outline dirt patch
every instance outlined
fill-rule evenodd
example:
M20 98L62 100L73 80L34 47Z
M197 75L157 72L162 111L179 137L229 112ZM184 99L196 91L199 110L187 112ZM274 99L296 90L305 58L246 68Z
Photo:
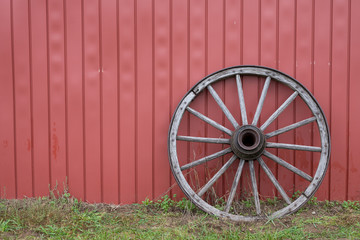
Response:
M134 204L124 205L107 204L101 203L92 204L88 203L82 203L82 208L85 209L93 211L105 212L110 213L122 213L126 214L129 213L133 213L137 208L138 210L139 206Z

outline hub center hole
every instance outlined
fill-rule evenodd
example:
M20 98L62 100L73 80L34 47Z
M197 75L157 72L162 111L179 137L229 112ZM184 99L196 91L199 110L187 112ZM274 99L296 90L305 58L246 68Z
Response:
M242 142L245 146L250 147L254 145L256 141L256 139L255 135L249 132L247 133L245 133L242 138Z

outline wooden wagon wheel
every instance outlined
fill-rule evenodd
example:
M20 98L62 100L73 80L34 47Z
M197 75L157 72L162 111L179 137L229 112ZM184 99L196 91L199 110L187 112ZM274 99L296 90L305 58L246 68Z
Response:
M330 139L329 130L324 113L315 99L309 91L295 79L279 71L270 68L259 66L237 66L221 70L206 77L195 85L181 100L174 114L169 128L168 143L169 159L172 172L178 184L187 197L202 210L209 213L221 217L225 217L237 221L251 221L263 218L277 218L296 211L310 199L319 187L325 175L329 160L330 150ZM254 165L256 161L283 199L284 205L269 214L263 212L258 190ZM278 156L269 152L269 148L286 149L300 151L319 152L319 162L315 173L311 176ZM263 156L273 161L280 166L308 181L306 189L293 200L288 195L265 162ZM311 146L272 142L271 138L280 134L296 129L313 122L321 141L321 146ZM180 164L177 146L180 141L210 143L216 143L224 145L223 149L210 155L192 161L185 164ZM178 135L179 126L186 112L224 133L227 137L221 138L199 137L191 136ZM305 102L312 116L271 132L266 131L268 126L297 98ZM234 198L237 191L243 170L247 165L249 166L252 195L251 200L254 204L256 214L242 214L241 210L234 211L232 206L236 202ZM226 154L231 156L201 188L195 189L189 182L185 173L193 168L207 163L212 160L220 158ZM292 94L260 125L259 120L269 87L275 81L291 89ZM208 92L214 99L216 103L213 107L220 108L231 124L231 128L219 123L190 107L190 103L202 92ZM228 191L222 209L204 200L205 193L209 191L213 185L231 166L237 169L232 181L231 187ZM249 75L264 79L264 84L254 116L251 122L247 117L245 99L247 92L243 92L243 78ZM236 120L216 91L213 86L217 81L236 81L237 96L232 96L234 100L239 101L241 119Z

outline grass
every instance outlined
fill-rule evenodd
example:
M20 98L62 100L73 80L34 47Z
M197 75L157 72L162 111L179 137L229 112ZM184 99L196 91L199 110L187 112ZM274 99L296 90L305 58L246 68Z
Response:
M79 201L68 194L57 197L51 196L36 199L32 198L20 200L0 200L0 239L7 239L19 238L24 239L155 239L310 239L337 239L341 238L360 239L360 203L355 201L335 202L319 202L314 198L304 207L298 213L279 219L259 221L250 223L237 223L217 218L206 214L199 210L189 201L185 199L174 201L167 196L157 201L146 199L140 204L126 205L122 206L103 204L90 204ZM265 199L270 204L277 204L278 199Z

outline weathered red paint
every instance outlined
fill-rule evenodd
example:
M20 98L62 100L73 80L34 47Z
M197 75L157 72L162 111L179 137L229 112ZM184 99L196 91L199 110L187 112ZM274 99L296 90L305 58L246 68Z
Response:
M360 109L358 106L358 91L360 88L360 81L357 80L357 76L358 68L360 60L360 45L355 43L360 42L360 31L357 31L358 27L356 23L360 23L360 17L356 10L360 8L360 2L356 1L351 1L350 16L351 25L349 29L350 33L350 47L349 71L348 75L349 79L349 98L348 107L349 115L348 136L349 138L348 143L349 143L348 158L347 159L349 164L347 170L348 176L347 183L355 183L359 180L360 172L360 168L359 161L356 156L360 156L360 149L358 144L360 131L360 127L358 123L358 119L360 118ZM360 198L360 188L359 184L347 184L347 198L351 200L356 200Z
M360 111L358 105L360 88L357 71L360 65L360 35L359 2L348 0L311 0L299 1L277 0L205 0L199 1L133 0L53 0L5 0L0 2L0 179L1 197L18 198L47 195L49 188L68 186L71 194L83 200L94 202L123 203L140 202L147 197L155 199L165 193L183 195L172 179L167 157L167 131L171 116L181 98L189 88L206 75L225 67L244 64L262 65L278 69L296 78L312 92L327 116L332 136L332 155L329 170L317 194L319 199L344 200L360 200L360 193L359 142L360 128L358 122ZM290 153L286 150L278 150L280 156L309 174L315 170L318 155L304 152ZM270 86L260 123L275 110L290 94L283 86ZM311 125L277 137L279 143L295 140L297 144L317 144L319 140ZM304 181L268 160L264 159L287 191L304 188ZM268 130L287 125L309 116L299 101L284 112L288 117L278 119ZM225 125L231 124L221 114L220 110L212 107L213 101L210 96L204 96L195 103L197 109ZM219 132L186 114L183 129L184 133L215 135ZM264 82L254 79L244 83L244 91L256 93L244 96L249 108L255 109ZM181 143L183 151L178 154L183 159L205 156L215 150L204 149L203 144ZM235 86L231 83L213 85L221 97L232 109L238 105L229 94ZM260 174L258 184L261 195L271 195L275 190L264 174ZM201 183L210 177L217 163L208 163L206 167L197 167ZM215 184L220 193L234 173L233 168ZM263 171L255 164L257 175ZM250 111L248 116L250 121L255 113ZM306 162L302 159L313 159L313 163ZM250 175L245 168L244 175ZM239 113L233 113L239 119ZM243 188L249 187L243 182Z

